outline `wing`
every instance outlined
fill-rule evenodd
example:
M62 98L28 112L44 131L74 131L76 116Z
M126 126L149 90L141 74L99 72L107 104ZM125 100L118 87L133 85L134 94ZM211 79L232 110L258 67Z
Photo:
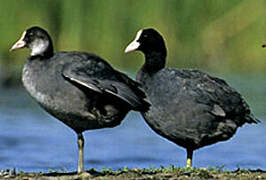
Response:
M218 116L234 120L235 123L241 126L246 122L249 123L255 123L260 122L253 115L248 105L242 96L235 89L231 87L223 80L219 78L213 77L203 72L195 70L191 71L184 70L185 73L190 73L190 77L193 82L193 91L200 95L197 97L197 101L204 104L204 103L212 107L211 113Z
M148 108L148 102L146 102L144 92L140 88L138 83L132 80L124 74L121 73L115 70L107 63L99 57L95 56L88 55L85 59L83 55L81 58L76 58L76 60L66 64L63 68L62 74L65 79L72 83L72 84L87 88L98 93L103 94L108 94L113 96L131 105L133 109L138 110L143 110Z

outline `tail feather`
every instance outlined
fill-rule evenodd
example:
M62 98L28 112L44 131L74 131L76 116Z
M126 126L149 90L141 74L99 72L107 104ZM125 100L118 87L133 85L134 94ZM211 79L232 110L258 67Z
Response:
M249 124L253 123L257 123L255 124L262 122L260 120L256 118L253 114L249 114L249 115L245 117L247 118L245 118L247 123L251 123Z

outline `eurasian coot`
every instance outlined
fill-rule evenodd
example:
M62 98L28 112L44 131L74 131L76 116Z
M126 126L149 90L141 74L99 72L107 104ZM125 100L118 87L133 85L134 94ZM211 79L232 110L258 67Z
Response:
M245 123L257 123L258 121L251 113L250 108L240 94L232 88L223 80L209 75L203 72L196 70L185 70L170 68L165 68L167 50L162 36L155 30L150 28L139 31L134 41L129 44L125 50L127 52L138 50L144 53L145 57L145 62L138 74L136 79L141 83L151 104L150 110L142 113L143 117L151 128L160 135L181 146L187 149L187 167L192 167L192 161L193 151L204 146L212 144L217 142L226 140L233 136L237 129Z
M113 69L109 64L99 57L95 55L83 52L58 52L54 53L52 41L50 37L46 31L39 27L32 27L25 31L20 39L12 46L11 50L27 47L31 49L31 54L24 67L22 80L25 87L32 97L49 113L73 129L77 133L78 139L79 154L78 173L84 172L84 157L83 153L84 141L82 132L88 130L118 126L130 109L143 112L149 108L149 104L145 99L145 93L140 89L140 85L124 74Z

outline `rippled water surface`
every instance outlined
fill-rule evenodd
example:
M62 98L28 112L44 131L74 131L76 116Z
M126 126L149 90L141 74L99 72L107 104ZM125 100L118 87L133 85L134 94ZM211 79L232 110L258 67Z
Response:
M34 100L30 98L23 88L15 89L5 89L1 88L0 94L0 169L4 169L16 167L18 170L29 171L42 171L46 172L50 169L59 170L75 171L77 167L77 155L76 136L74 132L69 128L43 111ZM126 167L133 168L133 167L144 168L175 165L181 167L185 166L185 150L166 140L155 134L145 123L139 113L130 112L120 126L110 129L104 129L84 132L85 142L85 168L92 168L101 169L104 167L115 169ZM221 166L232 170L239 167L257 169L257 168L266 169L266 147L265 143L266 139L266 116L265 101L266 97L265 88L266 84L263 76L234 76L229 78L230 84L243 94L255 113L263 122L257 125L246 125L238 130L235 136L229 140L205 147L195 151L194 158L194 164L196 167Z

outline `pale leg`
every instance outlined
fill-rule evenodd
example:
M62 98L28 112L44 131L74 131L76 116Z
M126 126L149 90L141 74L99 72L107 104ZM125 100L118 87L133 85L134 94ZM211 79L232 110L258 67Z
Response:
M79 154L78 169L78 174L80 174L84 172L84 139L82 133L78 133L78 144Z
M189 149L187 149L187 163L186 167L192 167L192 162L193 154L193 150Z

